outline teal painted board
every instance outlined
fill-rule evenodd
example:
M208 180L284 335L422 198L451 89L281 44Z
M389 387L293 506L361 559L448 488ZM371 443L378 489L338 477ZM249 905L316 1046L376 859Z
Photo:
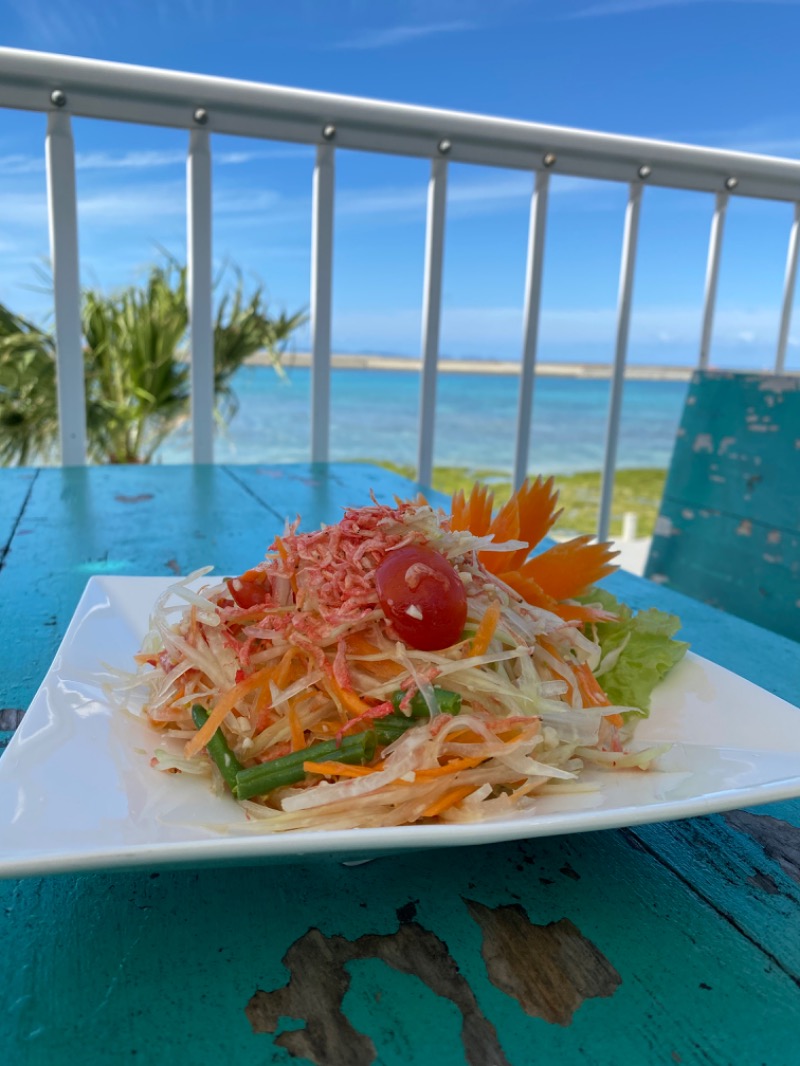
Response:
M79 1047L82 1066L131 1061L203 1066L215 1062L317 1063L321 1066L412 1066L551 1062L616 1066L620 1063L787 1063L784 1051L794 1045L798 992L796 971L752 941L630 834L600 833L579 837L387 858L349 869L332 863L212 871L145 873L55 878L0 885L0 927L4 944L2 972L7 1009L0 1016L0 1040L18 1066L68 1066Z
M0 572L0 627L8 635L0 663L9 666L3 706L26 708L58 647L88 578L95 574L178 575L209 564L223 574L239 573L258 562L287 520L301 515L306 529L339 519L345 506L368 504L371 488L384 501L418 487L397 475L366 464L336 464L327 478L322 467L295 464L276 467L157 467L131 466L49 469L40 471L26 508L24 526L19 529Z
M322 524L339 521L345 508L370 505L373 490L380 503L392 503L395 496L406 499L412 498L421 491L433 506L450 506L447 498L393 472L365 463L354 462L327 464L288 464L280 466L231 466L226 468L229 474L248 491L280 514L282 521L294 521L299 515L302 529L313 529Z
M800 377L701 371L693 375L646 569L646 577L796 640L800 640Z
M788 532L767 524L742 519L703 508L695 510L665 499L662 505L658 528L660 532L652 545L647 577L659 582L666 577L668 583L714 607L745 617L760 625L800 642L800 532Z
M7 636L2 665L7 669L6 706L26 708L56 651L88 578L95 574L179 574L209 563L231 571L247 568L254 552L262 553L269 539L281 526L280 518L247 493L220 468L196 467L184 472L166 466L152 469L142 467L49 469L40 471L24 515L25 536L16 535L0 575L0 625Z
M795 641L724 611L713 609L702 602L664 585L656 586L631 574L620 571L602 583L620 599L639 610L654 606L678 616L681 622L680 638L689 641L693 651L713 661L795 705L800 706L800 655Z
M800 530L800 492L791 489L800 479L800 376L716 371L696 371L690 383L665 491L690 507L704 507L750 520L767 521L780 528Z
M645 848L673 870L682 872L696 892L723 914L735 915L737 926L769 955L778 960L787 972L800 975L800 937L797 930L800 913L800 802L793 801L713 816L635 828L635 834ZM765 922L765 908L769 901L769 920Z
M800 995L800 955L796 933L800 919L800 802L689 822L477 848L390 856L355 868L330 863L64 876L0 883L1 978L7 1010L0 1012L0 1046L13 1066L95 1066L122 1061L150 1063L269 1062L330 1066L459 1064L528 1066L534 1061L615 1066L620 1063L794 1063ZM222 568L243 569L285 519L301 513L306 527L338 518L342 506L364 503L369 489L408 496L409 483L361 469L302 467L234 468L210 472L93 471L80 483L90 503L77 507L70 479L52 480L32 510L34 531L14 540L10 567L0 573L0 606L12 621L57 603L56 628L67 622L83 566L130 565L109 572L166 573L205 561L211 544ZM632 576L618 573L608 584L633 607L658 606L678 613L694 649L792 701L800 691L800 658L792 641ZM40 678L47 666L45 616L38 617L25 641L0 643L0 706L21 672ZM180 559L165 552L176 544L186 552ZM31 588L43 563L48 577Z
M0 490L0 569L8 549L12 535L15 531L34 482L37 476L37 471L30 469L15 469L3 472L2 490Z

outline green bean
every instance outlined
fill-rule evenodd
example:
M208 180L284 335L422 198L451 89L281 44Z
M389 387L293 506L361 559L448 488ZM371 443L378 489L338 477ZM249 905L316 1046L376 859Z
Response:
M374 756L376 745L376 734L370 730L343 738L341 742L325 741L293 753L247 769L240 770L236 775L235 793L240 800L266 794L276 789L302 780L306 775L303 765L306 761L321 762L331 760L351 764L365 764Z
M460 712L462 699L460 694L439 687L434 685L433 691L439 713L456 715ZM410 702L409 710L411 718L429 718L430 714L428 706L421 693L417 691ZM400 690L392 694L391 701L396 711L400 712L400 705L406 694Z
M460 712L461 704L461 695L434 685L433 691L439 713L456 715ZM417 692L412 698L408 710L411 718L430 718L430 712L427 704L421 693ZM391 701L396 711L406 716L405 712L400 712L400 704L407 694L401 690L397 690L391 696Z
M391 701L399 713L387 715L374 721L373 725L380 743L387 744L398 739L402 734L425 719L430 719L428 706L419 692L415 694L410 703L410 715L400 712L399 708L405 693L399 691L392 694ZM439 712L457 716L461 708L461 695L454 692L434 686L434 692Z
M421 719L400 715L388 715L374 721L373 726L380 744L388 744L398 739L409 729L421 724Z
M234 794L236 796L236 774L242 770L242 766L230 748L220 728L219 727L206 745L206 749L219 770L224 780ZM210 715L201 705L194 705L192 709L192 717L198 730L204 725Z

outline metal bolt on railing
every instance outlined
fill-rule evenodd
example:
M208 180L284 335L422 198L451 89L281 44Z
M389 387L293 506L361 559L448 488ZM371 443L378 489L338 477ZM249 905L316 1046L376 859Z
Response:
M66 94L60 89L54 89L50 95L50 101L54 106L59 108L64 107L67 101Z
M199 125L203 125L207 124L209 116L207 110L199 106L194 112L193 117L195 123Z
M322 136L325 140L330 141L334 139L336 135L336 126L333 124L326 124L322 129Z
M542 162L545 167L550 168L554 166L557 160L556 154L552 152L546 152L542 158Z
M725 188L730 191L733 191L737 187L739 183L738 178L731 176L725 180Z
M652 169L650 165L646 164L642 164L638 169L638 175L641 180L645 180L650 177L652 173Z
M438 143L438 150L440 154L445 155L449 154L452 148L452 142L446 138L442 138Z

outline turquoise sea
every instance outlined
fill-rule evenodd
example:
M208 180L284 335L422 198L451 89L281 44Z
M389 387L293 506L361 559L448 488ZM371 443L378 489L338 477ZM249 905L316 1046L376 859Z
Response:
M416 372L338 369L332 372L331 460L379 459L415 465L418 424L419 378ZM434 465L510 471L512 467L518 388L517 376L475 373L441 373L438 381ZM308 460L310 371L292 367L282 380L271 367L244 367L234 377L233 386L239 400L239 411L215 442L215 458L220 463L270 463ZM536 381L529 467L530 472L563 473L601 469L610 383L566 377L543 377ZM684 382L630 381L626 382L618 457L620 467L667 467L687 388ZM159 458L166 463L189 459L188 433L163 448Z

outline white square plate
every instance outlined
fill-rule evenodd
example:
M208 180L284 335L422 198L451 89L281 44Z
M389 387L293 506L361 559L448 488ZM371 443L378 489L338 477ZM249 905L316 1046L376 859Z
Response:
M160 773L149 766L157 734L135 718L110 708L96 679L103 662L128 669L146 631L152 603L170 581L163 578L93 577L88 583L55 660L0 763L0 877L122 867L302 861L317 855L347 861L405 849L479 844L648 823L695 816L800 795L800 710L716 665L690 654L655 692L651 716L638 727L636 748L666 740L674 745L654 772L586 770L582 777L600 784L595 792L541 797L534 811L499 820L457 825L424 825L382 829L266 833L247 819L232 797L214 794L205 779Z

